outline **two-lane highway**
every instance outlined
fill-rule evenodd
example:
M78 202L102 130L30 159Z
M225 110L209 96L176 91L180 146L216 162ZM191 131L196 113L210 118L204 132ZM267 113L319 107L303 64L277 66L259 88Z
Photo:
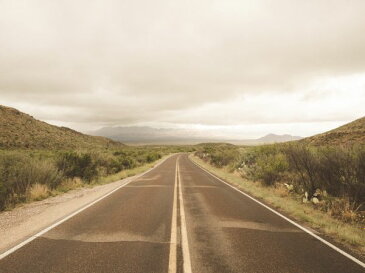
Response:
M0 273L77 272L187 272L206 273L204 272L273 272L277 273L292 272L352 273L365 272L363 267L305 232L271 211L215 178L191 162L186 154L171 156L157 167L64 222L56 226L12 253L0 260Z

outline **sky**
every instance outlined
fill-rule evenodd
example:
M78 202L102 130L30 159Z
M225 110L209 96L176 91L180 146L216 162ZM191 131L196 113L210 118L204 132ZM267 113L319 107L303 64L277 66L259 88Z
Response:
M255 138L271 133L307 136L331 129L365 115L365 0L309 0L305 1L277 0L234 1L198 0L173 1L161 0L77 0L50 1L46 0L0 0L0 104L14 107L39 119L85 132L108 126L149 126L161 128L182 128L217 133L232 138Z

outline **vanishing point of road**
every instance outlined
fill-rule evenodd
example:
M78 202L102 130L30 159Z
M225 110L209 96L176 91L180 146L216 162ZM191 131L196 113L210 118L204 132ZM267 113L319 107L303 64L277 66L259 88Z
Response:
M123 272L158 273L163 272L206 273L210 272L223 273L227 272L298 273L306 272L337 273L352 273L365 272L361 263L355 261L294 225L284 218L214 177L191 162L186 154L178 154L170 157L152 170L128 183L104 198L59 224L56 224L35 236L32 240L0 260L0 273L18 273Z

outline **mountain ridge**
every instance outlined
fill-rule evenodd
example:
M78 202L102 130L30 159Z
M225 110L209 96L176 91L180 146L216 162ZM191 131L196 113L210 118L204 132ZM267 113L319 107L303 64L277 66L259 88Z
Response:
M303 139L303 137L290 135L289 134L285 134L281 135L271 133L262 137L257 139L257 140L261 141L276 142L282 142L293 141Z
M114 140L121 141L125 143L144 144L162 144L160 143L169 144L197 144L207 142L226 142L234 144L251 145L290 141L302 139L302 137L285 134L286 135L269 134L257 139L234 139L219 137L209 136L209 133L197 130L166 128L156 128L145 126L118 126L114 127L104 127L98 130L89 133L92 135L98 135L110 138Z
M11 107L0 105L0 148L5 149L45 149L56 150L82 149L105 148L124 146L124 144L99 136L90 136L66 127L59 127L36 119L30 115Z
M339 127L326 132L309 137L300 141L310 144L315 145L340 145L365 144L365 117L360 118Z

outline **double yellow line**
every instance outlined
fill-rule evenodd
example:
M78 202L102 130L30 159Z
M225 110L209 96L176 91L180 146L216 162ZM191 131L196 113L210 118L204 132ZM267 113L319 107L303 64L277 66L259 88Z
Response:
M191 262L189 249L187 232L185 215L184 202L181 187L180 169L179 162L180 156L179 155L176 161L174 191L173 204L172 221L171 230L170 245L169 262L168 273L177 273L177 249L178 245L177 230L178 204L177 195L179 195L179 205L180 219L181 227L180 225L181 233L181 242L183 261L183 273L192 273Z

